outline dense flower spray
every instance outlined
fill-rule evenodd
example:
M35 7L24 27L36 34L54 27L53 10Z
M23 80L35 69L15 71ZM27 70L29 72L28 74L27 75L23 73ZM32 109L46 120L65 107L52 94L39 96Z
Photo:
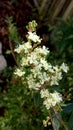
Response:
M39 91L40 93L40 95L43 100L43 104L46 108L48 110L53 107L62 102L62 95L58 92L55 90L52 92L48 91L50 90L48 89L54 85L59 85L59 82L62 78L62 72L63 72L67 73L68 69L68 66L64 63L63 62L61 66L55 65L57 66L52 65L51 63L47 61L47 56L48 56L50 52L48 48L46 46L42 46L41 48L40 44L42 39L38 36L37 36L36 32L36 28L37 24L35 21L31 21L33 22L30 22L28 26L27 25L28 31L26 38L27 36L27 42L23 42L23 43L18 45L14 51L20 55L19 62L19 67L17 67L14 73L17 76L21 77L22 80L26 87L27 87L31 90L35 91Z

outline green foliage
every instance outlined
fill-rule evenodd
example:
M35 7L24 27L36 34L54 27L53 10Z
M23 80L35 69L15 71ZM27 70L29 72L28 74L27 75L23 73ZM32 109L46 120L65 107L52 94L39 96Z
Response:
M63 112L65 113L69 113L73 112L73 103L69 103L69 104L63 106L62 109L63 107Z
M73 19L70 18L65 21L63 19L59 19L59 21L58 19L59 25L52 27L53 31L51 38L51 44L52 44L58 49L56 49L54 55L55 53L55 60L60 63L62 61L66 61L64 62L68 63L69 67L69 72L67 78L68 79L63 78L65 79L62 81L66 82L64 81L67 80L66 84L65 85L67 88L70 87L69 90L70 92L70 88L72 91L73 80L72 82L73 72L73 68L72 70L73 66L73 62L72 64L73 56Z
M52 37L52 44L54 44L58 46L59 48L59 54L62 54L67 52L67 53L72 50L70 49L73 49L73 19L69 18L71 19L67 19L65 22L63 19L58 19L59 25L55 26L54 27L54 31ZM71 54L73 57L73 53L71 52L70 52Z
M70 18L65 21L64 20L60 18L59 20L58 18L58 25L54 26L51 26L51 28L53 31L51 38L51 44L53 44L54 45L56 49L54 50L55 62L59 63L63 61L64 61L68 64L69 68L69 73L68 71L67 77L64 77L61 83L60 84L60 85L62 89L64 100L65 107L64 105L63 108L62 115L64 120L68 126L69 130L72 130L73 128L72 122L73 120L72 115L73 115L72 111L73 113L73 90L72 92L73 88L73 62L72 64L73 58L73 19Z
M14 49L13 49L16 43L18 45L21 41L22 43L22 38L20 37L16 27L16 25L17 24L13 23L13 17L10 17L6 19L6 23L8 24L8 32L9 44L10 50L9 50L5 53L9 54L12 53L12 55L16 64L17 66L18 64L14 53Z
M42 126L42 129L44 130L43 126L42 125L42 121L41 123L40 118L42 118L41 114L40 113L40 108L39 106L38 111L34 104L33 96L27 88L26 90L26 86L24 86L20 80L19 78L16 82L16 80L14 81L13 79L13 84L11 83L9 83L7 87L8 91L9 92L6 92L0 93L0 107L4 107L5 109L4 117L1 117L0 120L0 130L16 130L14 129L18 130L22 130L20 129L25 130L25 129L28 130L34 130L38 129L40 130ZM36 99L36 103L37 101L39 99Z
M48 23L49 19L48 15L49 15L49 7L50 7L50 1L47 0L33 0L34 5L33 5L33 9L32 9L32 18L35 19L37 18L38 20L40 20L41 24L39 26L43 27L41 25L46 25L46 23ZM31 4L31 2L30 3ZM39 19L38 18L39 18Z
M63 111L62 112L62 116L68 126L69 130L72 130L73 126L73 122L72 124L73 120L73 103L68 103L70 104L67 104L63 106L62 107Z
M16 26L17 25L13 22L13 18L11 17L10 17L6 19L6 23L8 24L8 34L9 40L13 41L17 43L21 42L22 40L19 36Z

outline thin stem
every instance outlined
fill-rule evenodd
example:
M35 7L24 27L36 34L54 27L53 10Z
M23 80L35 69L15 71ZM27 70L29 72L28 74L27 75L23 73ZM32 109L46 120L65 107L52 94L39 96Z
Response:
M50 110L48 111L49 113L50 119L52 124L53 130L54 130L54 126L52 120L53 118L51 114Z
M69 130L66 125L64 121L62 119L58 119L65 129L65 130Z
M12 45L11 40L9 40L9 44L11 51L12 55L17 66L19 66L14 53Z

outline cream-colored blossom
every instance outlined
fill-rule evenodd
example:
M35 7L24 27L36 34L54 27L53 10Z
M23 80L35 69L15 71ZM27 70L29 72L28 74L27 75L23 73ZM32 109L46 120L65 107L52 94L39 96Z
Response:
M52 75L50 84L51 86L54 85L59 85L57 76L53 76Z
M62 79L62 72L60 72L56 73L56 74L58 81Z
M28 53L29 50L32 49L32 45L28 42L27 42L23 44L20 44L14 51L18 53L21 53L23 51L26 53Z
M61 67L59 68L62 69L66 74L68 72L69 68L65 63L62 63Z
M32 46L30 42L26 42L24 45L24 49L25 53L28 53L30 49L31 51L32 47Z
M46 98L43 102L43 104L46 108L48 111L52 106L52 98Z
M47 49L44 45L43 47L37 47L35 50L37 54L41 54L45 56L45 55L49 54L49 52L48 47Z
M44 58L42 58L40 59L40 63L41 63L43 68L46 70L50 69L49 68L49 66L47 62Z
M52 98L52 102L53 100L52 105L52 106L56 106L54 105L58 104L62 102L62 95L56 91L55 92L50 94Z
M24 44L20 45L14 50L15 52L20 53L22 51L24 51Z
M41 85L39 82L35 82L34 78L32 74L30 74L27 78L27 82L29 89L38 90L39 90L39 89Z
M17 68L14 73L16 75L20 77L22 77L25 73L25 72Z
M43 85L45 82L50 80L50 78L46 72L42 72L44 73L40 73L38 76L40 80L40 83Z
M44 89L40 91L41 99L42 97L44 101L43 102L43 106L44 104L46 108L48 111L51 107L56 105L57 104L61 103L62 101L62 95L59 93L55 91L56 92L51 93L47 90L49 89Z
M33 53L31 53L27 58L30 64L36 64L37 60L37 55L36 55Z
M44 98L49 97L49 93L48 89L43 89L40 91L41 97L42 98Z
M22 57L21 62L21 66L25 66L28 65L28 59L24 57Z
M60 70L60 73L57 69L57 72L55 71L52 76L51 79L51 84L50 82L51 86L54 85L59 85L59 80L63 79L62 78L62 72Z
M59 82L62 78L62 71L66 72L67 74L68 69L69 69L67 65L64 63L60 66L56 65L57 66L54 66L46 60L46 58L49 53L50 52L48 48L44 46L38 46L36 47L35 43L41 43L41 38L38 36L37 36L36 32L28 32L27 38L27 42L22 44L23 45L19 45L15 50L18 54L20 53L23 55L20 55L20 66L21 68L19 69L17 68L14 73L16 75L20 77L22 77L23 81L27 86L29 89L33 90L40 91L41 98L43 98L43 104L46 108L48 110L52 107L56 105L57 104L61 103L62 99L62 95L60 93L56 92L56 91L52 93L49 91L49 87L55 85L59 85ZM46 127L46 122L45 121L43 122ZM47 85L47 86L44 85L48 84ZM29 67L26 67L27 66Z
M59 66L55 65L57 66L53 66L53 69L57 72L59 72L60 71Z
M28 32L28 39L34 42L38 42L39 44L41 41L41 40L39 36L37 36L36 32Z

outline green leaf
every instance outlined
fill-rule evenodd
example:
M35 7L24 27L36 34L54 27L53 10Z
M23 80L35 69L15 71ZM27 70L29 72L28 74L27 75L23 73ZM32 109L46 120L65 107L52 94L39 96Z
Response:
M39 107L41 103L40 93L39 95L39 93L35 93L34 96L34 101L35 107Z
M64 106L62 106L63 112L65 113L69 113L73 112L73 103L70 103Z
M69 35L66 39L66 40L69 39L73 39L73 34Z
M59 121L55 116L52 121L54 129L55 130L59 130L60 126L60 122Z
M72 130L73 126L73 113L72 111L69 121L69 129Z

